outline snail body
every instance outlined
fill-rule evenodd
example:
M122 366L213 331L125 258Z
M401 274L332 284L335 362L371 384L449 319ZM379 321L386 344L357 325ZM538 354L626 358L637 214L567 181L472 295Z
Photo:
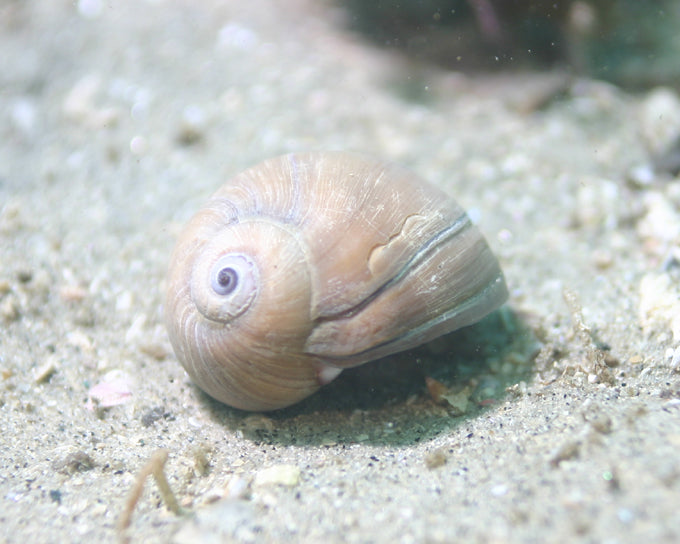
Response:
M175 353L194 382L211 396L234 407L247 410L270 410L286 407L310 395L347 368L409 348L476 321L503 304L508 294L500 267L478 229L470 221L464 210L444 193L397 166L356 155L338 152L297 153L270 159L238 175L225 184L191 220L179 238L170 263L164 317Z

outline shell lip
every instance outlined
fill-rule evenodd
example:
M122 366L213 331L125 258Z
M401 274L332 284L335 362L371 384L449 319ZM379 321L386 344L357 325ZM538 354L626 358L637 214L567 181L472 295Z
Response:
M424 243L422 248L403 264L402 268L376 288L373 292L353 306L332 314L325 314L317 318L317 322L332 321L345 318L349 318L359 313L382 294L393 286L397 284L430 255L441 246L457 236L464 231L473 227L473 225L468 215L464 212L450 225L437 233Z
M362 351L346 355L329 356L316 353L312 350L308 351L309 355L320 357L325 364L342 368L350 367L393 354L423 344L440 336L473 324L477 322L487 315L501 307L507 300L509 295L503 274L499 271L499 275L482 290L462 302L455 307L429 320L399 336L393 338Z

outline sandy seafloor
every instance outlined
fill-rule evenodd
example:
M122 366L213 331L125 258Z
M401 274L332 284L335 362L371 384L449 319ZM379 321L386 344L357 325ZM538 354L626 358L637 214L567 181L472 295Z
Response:
M109 542L117 539L116 524L139 471L158 448L169 452L165 473L186 515L169 513L151 479L138 502L127 535L133 542L607 542L680 542L680 252L680 181L652 172L649 158L680 134L680 98L664 88L632 94L605 83L550 74L462 75L416 64L370 45L346 30L341 11L326 2L103 1L0 2L0 542ZM351 372L295 408L271 414L246 414L215 403L193 386L173 355L161 321L164 276L172 245L184 222L230 176L265 157L310 148L358 150L403 163L453 195L477 221L502 263L512 295L506 307L483 323L422 348ZM424 376L436 378L469 401L465 410L435 403L424 385Z

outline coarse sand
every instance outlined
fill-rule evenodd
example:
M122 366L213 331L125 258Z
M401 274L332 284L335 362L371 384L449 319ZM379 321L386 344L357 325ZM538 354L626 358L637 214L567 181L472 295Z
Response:
M652 159L680 135L680 100L674 90L659 88L633 94L609 84L556 72L464 75L421 65L369 44L347 30L342 9L328 1L8 1L0 2L0 542L295 542L353 543L680 542L680 180L652 168ZM348 372L309 400L284 411L261 414L242 413L214 402L192 385L172 352L161 320L165 271L173 243L186 221L227 178L265 158L293 150L350 149L401 162L456 197L483 231L503 267L511 293L509 303L481 323L411 351ZM143 466L167 452L163 472L183 512L172 513L151 476L135 504L128 501ZM117 528L125 511L131 516L126 530Z

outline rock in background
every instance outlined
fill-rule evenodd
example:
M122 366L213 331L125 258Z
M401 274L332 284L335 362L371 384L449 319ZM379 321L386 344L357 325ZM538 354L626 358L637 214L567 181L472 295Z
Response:
M349 12L348 25L382 46L397 49L417 59L425 60L454 69L473 70L532 68L560 65L568 66L578 73L636 87L662 83L678 83L680 68L677 59L680 52L680 4L671 0L654 0L647 2L632 0L563 0L558 2L527 0L388 0L377 2L365 2L361 0L338 0Z

